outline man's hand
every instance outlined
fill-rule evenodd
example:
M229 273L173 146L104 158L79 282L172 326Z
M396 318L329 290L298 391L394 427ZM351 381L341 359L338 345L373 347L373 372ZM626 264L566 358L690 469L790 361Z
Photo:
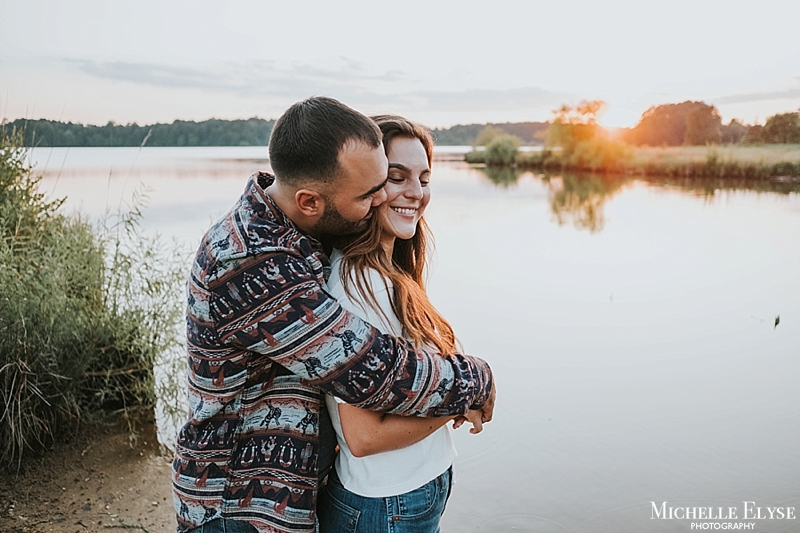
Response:
M487 423L492 420L495 402L496 394L496 388L495 383L493 380L491 392L489 396L480 411L482 414L482 423Z
M468 422L472 424L470 431L471 434L476 434L481 432L483 428L482 411L477 409L473 410L471 408L466 416L459 416L454 418L453 425L453 429L458 429L464 422Z

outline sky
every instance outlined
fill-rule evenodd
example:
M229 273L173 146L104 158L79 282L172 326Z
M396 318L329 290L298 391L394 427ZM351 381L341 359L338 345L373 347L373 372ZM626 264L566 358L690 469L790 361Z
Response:
M332 96L365 113L399 113L436 128L468 123L546 121L559 106L597 98L608 103L600 123L610 127L634 125L645 110L654 105L698 99L717 106L725 123L735 117L747 123L763 123L769 115L800 109L800 1L676 0L655 2L646 0L517 0L290 1L87 1L0 0L0 119L40 118L96 124L137 122L141 124L215 118L276 118L293 102L315 95Z

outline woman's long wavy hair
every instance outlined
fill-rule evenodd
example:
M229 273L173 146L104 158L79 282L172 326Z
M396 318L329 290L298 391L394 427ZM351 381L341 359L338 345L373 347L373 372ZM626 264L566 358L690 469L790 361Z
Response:
M333 244L342 251L343 257L340 271L345 292L352 298L356 298L355 291L367 303L387 319L386 313L381 310L367 277L370 269L377 271L386 283L390 283L393 289L390 293L390 299L393 310L403 328L403 335L419 346L428 345L434 347L445 357L457 352L457 341L452 328L445 318L432 305L425 290L426 252L432 236L424 218L420 218L414 236L409 239L396 239L391 260L387 256L381 244L382 231L378 216L373 216L365 233L359 235L340 238ZM396 138L418 139L426 151L429 167L432 162L434 141L430 129L396 115L380 115L371 118L377 123L383 134L383 142L387 155L392 141Z

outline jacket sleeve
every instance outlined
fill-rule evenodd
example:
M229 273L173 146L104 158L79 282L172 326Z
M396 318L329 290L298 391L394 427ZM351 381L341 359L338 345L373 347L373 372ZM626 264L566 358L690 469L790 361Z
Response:
M407 340L384 334L342 307L323 289L305 261L289 254L268 254L244 268L231 269L228 275L210 286L210 308L220 340L225 344L261 354L323 390L350 403L366 409L402 415L439 416L466 414L468 409L482 407L492 388L492 374L487 362L465 354L446 357L416 348Z

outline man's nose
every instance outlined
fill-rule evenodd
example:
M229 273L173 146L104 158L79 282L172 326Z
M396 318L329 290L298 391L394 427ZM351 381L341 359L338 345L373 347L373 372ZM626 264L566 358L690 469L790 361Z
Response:
M387 194L385 188L382 188L374 194L371 205L372 207L376 207L384 203L387 199Z

